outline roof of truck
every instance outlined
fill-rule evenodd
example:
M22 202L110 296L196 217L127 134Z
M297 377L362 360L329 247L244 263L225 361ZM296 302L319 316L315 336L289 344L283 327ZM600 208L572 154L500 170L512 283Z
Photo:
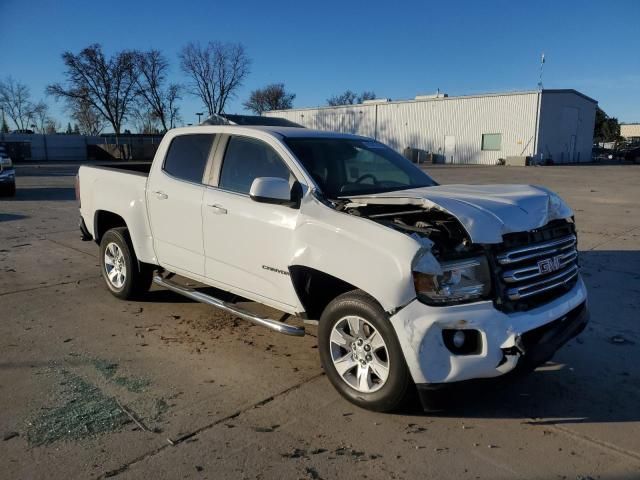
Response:
M250 115L242 115L221 113L219 114L215 114L203 121L200 125L227 125L254 126L260 125L265 126L279 126L304 128L303 126L286 119L278 117L270 117Z
M294 127L254 125L248 126L249 125L241 127L254 130L259 130L279 135L279 136L287 138L328 138L338 138L361 139L366 137L350 134L328 131ZM237 128L238 126L233 126Z
M255 125L200 125L194 126L179 127L171 130L167 134L171 136L185 134L193 134L201 132L205 129L218 133L240 134L243 131L259 131L282 138L332 138L343 139L370 140L370 138L356 135L336 132L295 127Z

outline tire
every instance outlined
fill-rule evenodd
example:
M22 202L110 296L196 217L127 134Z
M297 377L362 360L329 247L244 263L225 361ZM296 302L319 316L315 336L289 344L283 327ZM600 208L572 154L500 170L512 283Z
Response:
M130 239L127 228L122 227L111 229L104 234L100 243L100 266L102 275L108 288L112 294L118 298L127 300L138 298L148 291L152 281L153 269L148 265L140 263L137 258Z
M364 292L356 290L337 297L326 307L320 319L318 331L318 343L322 365L330 381L342 396L351 402L363 408L381 412L396 410L404 401L412 382L399 342L387 315L379 304L374 299ZM380 347L380 338L384 346ZM384 367L386 363L386 379Z
M15 183L13 183L8 185L0 186L0 196L7 197L11 197L15 196L16 192L16 187Z

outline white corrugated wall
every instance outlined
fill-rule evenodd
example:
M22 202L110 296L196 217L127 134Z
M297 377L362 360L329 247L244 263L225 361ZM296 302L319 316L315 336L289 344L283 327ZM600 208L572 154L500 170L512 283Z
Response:
M442 155L448 163L477 164L491 165L508 156L533 155L536 143L535 139L538 92L524 92L478 96L451 97L418 101L408 101L335 107L268 112L264 115L285 118L309 128L359 134L375 138L401 152L407 147L417 148ZM500 151L482 151L482 134L502 134ZM449 137L448 147L455 145L455 151L445 151L445 137Z
M265 115L276 116L287 119L304 126L313 129L355 134L371 137L375 137L375 108L371 105L355 105L330 108L302 109L274 112L266 112Z

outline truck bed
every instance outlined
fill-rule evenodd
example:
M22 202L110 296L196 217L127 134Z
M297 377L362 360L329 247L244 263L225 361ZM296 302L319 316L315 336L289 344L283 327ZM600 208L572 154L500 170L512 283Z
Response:
M84 165L80 167L78 174L80 201L80 210L87 229L98 240L98 230L95 225L100 216L101 212L107 212L111 215L115 215L121 218L129 229L131 238L139 260L153 264L154 256L153 249L151 245L151 236L146 207L146 187L151 163L109 163L101 165L93 166Z
M130 162L126 163L122 162L111 162L109 163L96 165L92 165L93 168L109 169L110 170L122 171L126 173L142 174L147 177L151 168L152 162Z

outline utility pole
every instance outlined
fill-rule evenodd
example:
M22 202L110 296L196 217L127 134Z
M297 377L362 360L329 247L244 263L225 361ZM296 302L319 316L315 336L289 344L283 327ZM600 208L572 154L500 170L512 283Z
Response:
M201 122L201 116L203 116L203 113L201 112L197 112L196 114L198 117L198 124L202 123Z
M542 79L543 75L543 69L545 62L545 56L544 51L541 55L540 67L539 78L538 86L538 90L542 91L543 87Z

